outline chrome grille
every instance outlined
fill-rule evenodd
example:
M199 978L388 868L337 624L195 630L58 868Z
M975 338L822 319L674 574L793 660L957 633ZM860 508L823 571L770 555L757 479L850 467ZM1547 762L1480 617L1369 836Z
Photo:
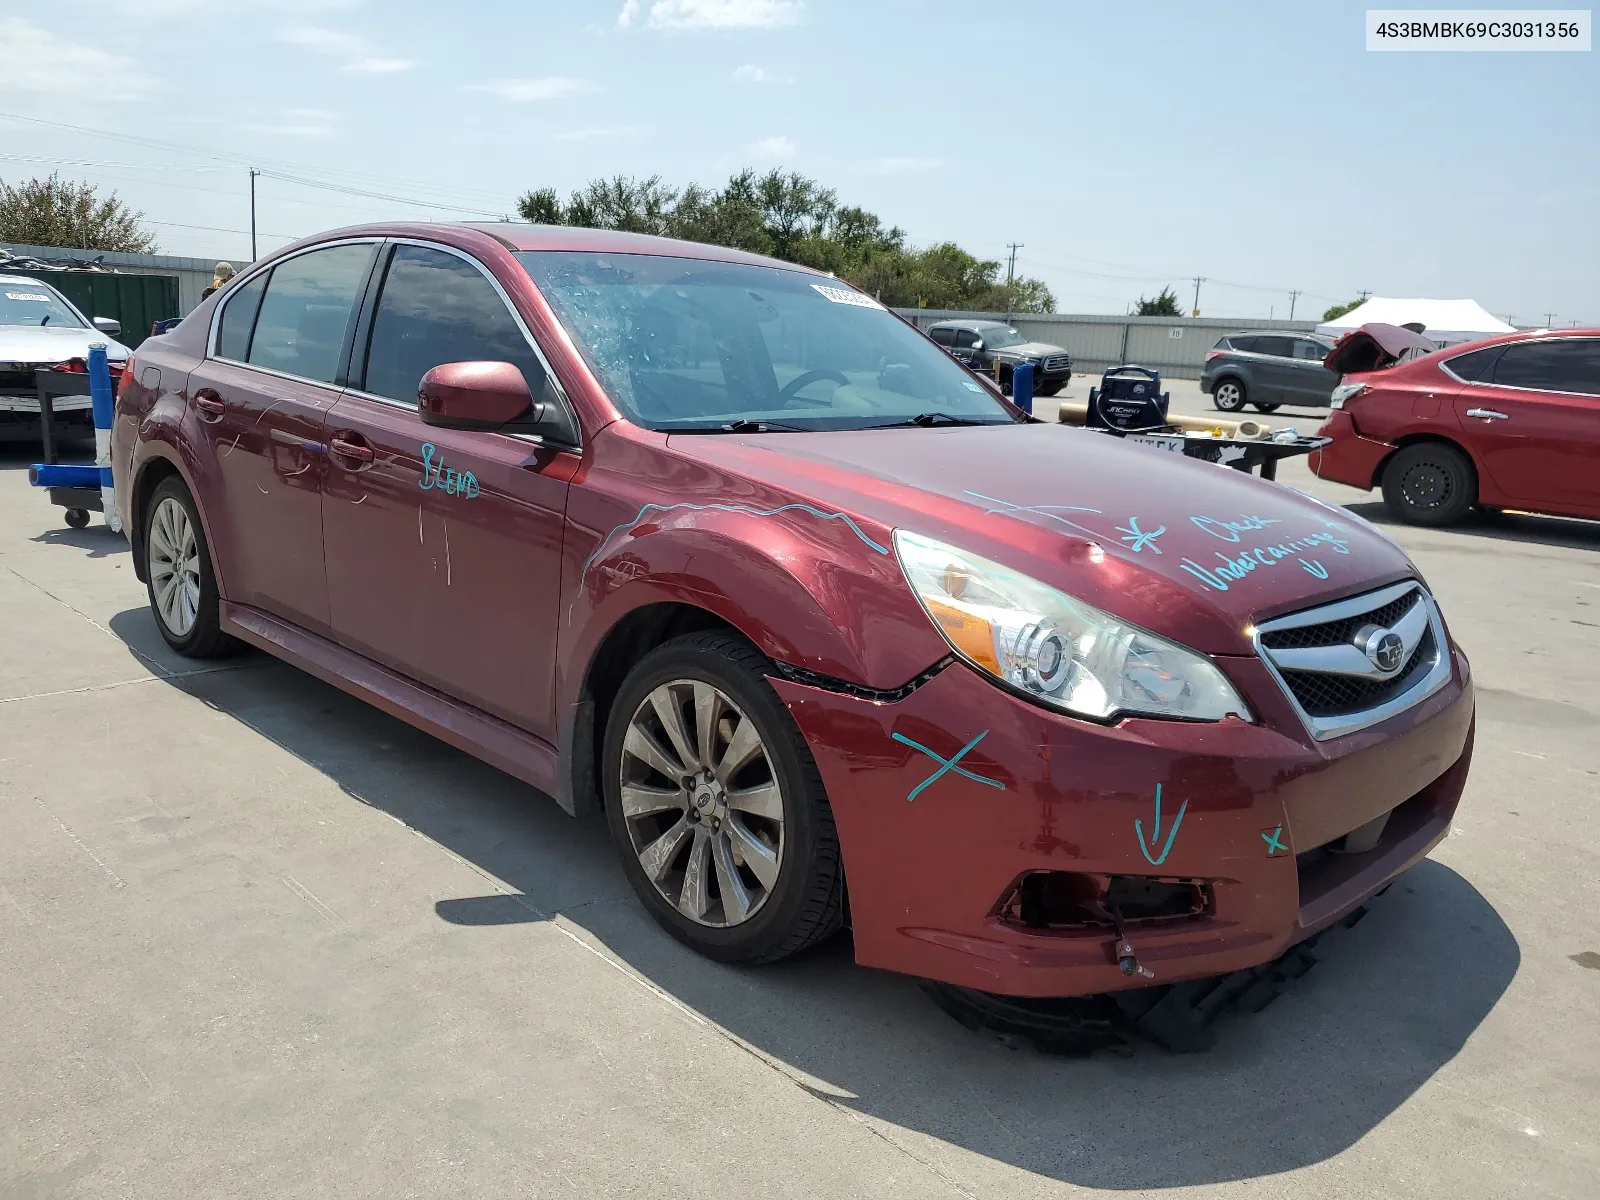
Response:
M1420 583L1407 582L1361 596L1261 623L1254 632L1257 649L1313 736L1321 740L1350 732L1388 718L1438 690L1450 677L1450 661L1437 608Z
M1046 357L1042 362L1042 369L1047 372L1059 372L1071 370L1071 360L1069 355L1062 354Z
M1320 624L1277 629L1261 634L1261 645L1268 649L1288 649L1337 645L1349 642L1359 629L1368 623L1386 627L1392 626L1417 600L1416 590L1411 591L1371 612Z

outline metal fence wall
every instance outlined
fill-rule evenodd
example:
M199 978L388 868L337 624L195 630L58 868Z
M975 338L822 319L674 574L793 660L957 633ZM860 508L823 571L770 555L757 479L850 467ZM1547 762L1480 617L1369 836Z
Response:
M1012 314L1010 324L1030 339L1065 347L1073 357L1074 374L1097 374L1111 366L1133 363L1156 369L1173 378L1198 379L1206 354L1224 334L1243 330L1269 329L1311 332L1316 321L1229 320L1210 318L1130 317L1087 314ZM898 313L922 328L946 319L1006 319L1005 314L897 308Z
M140 273L167 275L177 279L179 311L175 315L186 315L199 303L201 291L210 285L217 260L150 254L141 254L0 243L0 247L19 255L28 255L52 261L70 260L80 262L100 261L102 265ZM248 264L236 260L232 265L241 270Z

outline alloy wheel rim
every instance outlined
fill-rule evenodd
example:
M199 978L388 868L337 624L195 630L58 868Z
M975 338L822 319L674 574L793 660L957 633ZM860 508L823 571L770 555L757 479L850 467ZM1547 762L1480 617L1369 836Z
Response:
M187 635L195 624L200 600L199 554L198 541L192 522L182 504L172 497L166 497L158 504L151 523L148 541L148 566L157 615L170 633L179 638Z
M653 688L630 717L619 766L621 808L635 855L660 895L692 921L706 927L731 927L748 921L764 906L777 882L784 855L783 791L760 730L725 692L705 681L682 679Z
M1221 407L1230 410L1238 406L1240 398L1237 386L1230 384L1224 384L1217 391L1217 399Z

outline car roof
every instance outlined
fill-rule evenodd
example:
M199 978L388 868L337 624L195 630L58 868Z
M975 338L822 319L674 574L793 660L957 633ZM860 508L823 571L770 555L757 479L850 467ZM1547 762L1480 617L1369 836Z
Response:
M512 222L431 223L391 222L351 226L319 233L296 243L294 249L341 238L378 236L415 238L450 243L465 237L489 235L510 251L559 251L616 254L635 254L698 259L779 268L814 275L820 278L835 278L812 268L732 248L651 235L576 227L538 225Z
M1308 331L1294 331L1275 329L1250 329L1236 331L1223 336L1230 337L1265 335L1284 336L1305 339L1332 344L1332 339L1327 336Z
M928 327L929 329L938 328L959 328L971 330L977 330L991 328L1012 328L1004 322L986 319L954 319L931 323Z

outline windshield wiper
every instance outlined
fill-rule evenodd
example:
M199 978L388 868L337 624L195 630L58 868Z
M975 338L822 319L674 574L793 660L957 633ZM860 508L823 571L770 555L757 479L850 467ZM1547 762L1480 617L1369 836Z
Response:
M955 416L944 412L929 412L915 415L907 419L868 427L876 429L914 426L919 427L950 426L975 426L1007 423Z
M732 422L718 425L690 426L677 426L666 428L665 433L728 433L737 434L779 431L809 432L806 427L780 422L765 420L740 419Z

